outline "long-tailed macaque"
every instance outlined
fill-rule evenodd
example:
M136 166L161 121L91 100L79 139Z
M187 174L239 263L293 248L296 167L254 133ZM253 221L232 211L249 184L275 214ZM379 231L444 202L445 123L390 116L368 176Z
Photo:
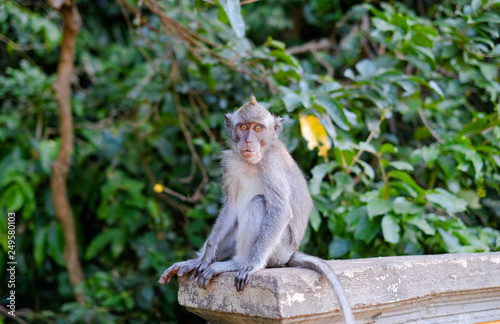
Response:
M168 282L176 273L179 277L194 270L193 277L201 287L206 287L213 276L225 272L236 271L235 284L237 290L242 291L249 282L253 273L267 267L303 267L317 271L328 279L338 299L346 323L355 323L352 311L344 291L335 273L323 260L298 251L299 246L305 232L313 205L312 199L308 191L307 183L301 171L283 144L278 138L282 129L283 119L272 115L252 95L250 101L231 114L225 114L229 149L223 152L222 161L225 201L222 209L207 240L195 259L176 263L165 270L159 280L161 284Z

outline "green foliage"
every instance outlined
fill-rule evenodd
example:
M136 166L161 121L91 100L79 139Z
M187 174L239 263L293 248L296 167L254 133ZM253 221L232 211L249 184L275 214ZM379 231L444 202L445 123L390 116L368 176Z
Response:
M75 149L69 174L69 196L75 216L86 280L80 288L85 297L85 306L76 305L63 258L64 237L55 215L49 178L57 175L58 168L51 169L60 145L56 104L52 93L61 34L58 13L45 6L9 1L0 4L0 57L9 57L0 63L0 212L16 212L18 273L24 278L17 291L19 306L33 308L33 286L40 306L32 320L109 323L124 321L130 323L197 321L176 304L176 284L158 285L156 279L173 262L190 258L204 241L219 210L221 198L219 157L224 147L224 114L242 105L252 93L273 112L286 118L282 138L307 176L315 207L303 245L304 251L328 258L351 258L407 254L500 251L500 154L499 91L499 4L493 1L450 1L435 4L419 15L398 2L341 6L340 1L283 1L270 4L256 1L239 9L240 1L220 0L214 5L199 1L149 1L138 10L136 1L98 2L78 1L84 23L78 40L72 102L75 131ZM313 133L332 144L310 152L298 118L311 115L319 122ZM311 35L337 40L328 49L291 53L287 45L308 43ZM6 254L5 218L0 218L0 253ZM154 193L156 182L170 191ZM129 13L125 2L140 12ZM5 268L5 258L0 258L0 268Z

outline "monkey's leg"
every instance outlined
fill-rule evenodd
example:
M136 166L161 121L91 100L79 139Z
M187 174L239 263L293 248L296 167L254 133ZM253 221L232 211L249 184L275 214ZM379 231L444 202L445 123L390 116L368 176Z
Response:
M213 263L219 259L219 255L223 254L227 254L226 250L230 250L234 251L234 247L232 247L226 242L231 242L232 238L237 227L238 226L235 213L232 209L231 205L228 201L223 207L213 227L212 231L204 245L203 250L200 254L202 258L202 261L192 274L196 278ZM224 250L221 253L220 249Z
M202 259L205 254L206 248L206 242L203 247L197 253L198 257L194 259L186 261L176 263L165 270L164 272L158 281L161 284L168 283L176 273L179 277L194 270L196 271L202 264ZM217 260L223 260L228 258L234 254L235 248L235 235L233 231L227 233L225 237L219 242L219 248L216 252L216 256ZM193 277L195 277L195 273L193 273Z
M212 278L214 276L224 272L237 271L240 266L242 264L234 260L230 260L222 262L216 262L212 264L198 276L198 285L202 288L206 287Z
M248 283L253 273L266 267L269 256L276 249L277 245L281 242L281 238L292 214L288 204L268 204L263 195L257 195L248 203L246 219L256 224L245 226L242 223L241 227L246 229L242 234L246 242L243 247L240 247L241 237L238 237L236 258L241 261L242 265L238 270L235 280L235 285L238 291L242 291ZM238 255L245 250L247 255Z

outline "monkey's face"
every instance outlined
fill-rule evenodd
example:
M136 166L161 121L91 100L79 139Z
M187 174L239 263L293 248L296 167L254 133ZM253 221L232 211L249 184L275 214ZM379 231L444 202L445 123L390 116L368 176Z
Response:
M256 164L260 162L264 155L267 147L271 145L272 141L276 140L281 132L283 120L282 118L273 116L268 110L258 103L252 94L250 101L238 109L236 112L224 115L226 122L226 127L229 137L229 145L232 150L239 153L240 156L249 163Z
M238 139L238 150L241 156L245 160L250 163L255 164L259 163L262 158L262 150L266 143L266 138L271 135L268 134L269 129L264 125L259 123L251 122L243 122L237 124L235 128L235 132Z

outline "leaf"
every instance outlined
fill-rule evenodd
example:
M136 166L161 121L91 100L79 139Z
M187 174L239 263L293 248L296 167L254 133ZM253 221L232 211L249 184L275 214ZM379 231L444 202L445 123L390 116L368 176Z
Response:
M367 143L363 141L360 141L358 145L356 146L355 147L361 150L372 153L372 154L376 154L377 152L376 150L372 145Z
M10 186L4 191L2 196L0 200L0 207L5 206L6 211L11 212L15 212L21 209L24 203L24 197L20 187L16 184Z
M418 185L411 177L411 176L404 172L402 171L392 170L387 173L388 178L394 178L398 179L402 181L418 192L418 194L424 194L425 190Z
M434 192L427 195L427 200L432 203L436 204L446 210L448 213L453 214L465 211L467 206L467 202L465 200L458 198L445 190L441 188L436 188Z
M379 231L380 229L380 223L377 221L370 221L370 219L365 215L360 218L360 219L356 227L354 234L354 238L357 239L362 240L366 243L370 243L375 237Z
M320 192L321 184L326 174L333 169L331 164L323 163L315 166L311 171L312 177L313 178L309 180L309 190L312 196L313 195L318 195Z
M420 26L420 28L418 30L419 33L429 35L435 37L436 37L439 35L437 31L434 27L430 26Z
M64 257L64 239L62 230L60 225L56 223L56 225L51 227L48 233L47 242L51 242L48 245L48 250L49 254L56 263L60 266L65 267L66 263Z
M319 95L325 93L329 93L338 90L342 89L343 87L341 84L335 81L334 81L332 82L331 82L324 84L317 88L315 92Z
M497 78L498 69L496 65L497 64L479 64L479 67L481 72L486 79L491 82L495 82L496 76Z
M461 153L465 155L466 160L471 161L475 170L475 178L476 180L480 179L482 175L482 171L484 164L482 159L480 155L473 149L463 144L456 144L448 146L450 147L448 148L453 151Z
M138 289L138 296L136 296L137 300L138 300L142 301L138 304L142 309L147 310L151 309L153 306L153 299L155 295L155 293L152 287L150 286L143 286Z
M269 47L273 47L280 50L284 51L286 49L286 45L284 42L276 40L275 41L272 37L268 36L268 40L267 43Z
M104 231L98 234L91 242L87 248L85 254L84 258L85 260L89 260L96 256L103 248L111 242L118 229L112 229L114 230L110 230Z
M295 67L299 67L298 66L291 56L287 55L284 51L277 50L273 50L268 54L279 59L282 61Z
M425 234L433 236L435 235L436 229L430 226L428 222L423 217L419 216L416 217L411 219L407 221L407 223L415 226L424 232Z
M301 115L299 118L301 129L301 133L308 143L308 149L312 150L317 147L319 151L318 154L320 156L326 156L328 151L331 147L331 145L327 133L325 129L321 124L316 116L312 115Z
M345 191L351 190L353 182L352 178L347 174L344 172L338 172L333 175L333 178L335 182L335 187L331 195L330 194L330 198L333 202L335 200Z
M240 38L244 37L245 33L245 23L243 18L241 14L241 6L239 0L215 0L217 4L221 6L226 14L233 29L237 37Z
M481 0L472 0L471 4L472 10L473 8L474 13L478 13L481 8L482 8L482 4Z
M422 156L427 166L432 167L432 166L434 162L439 156L440 152L439 147L435 146L437 145L433 145L431 146L424 146L421 150Z
M42 140L39 145L38 149L40 156L40 161L41 167L45 174L51 174L51 166L52 162L56 159L59 149L60 143L53 140Z
M125 231L123 230L117 230L112 237L111 246L111 251L112 255L115 259L120 256L123 251L125 247L126 242L126 238Z
M384 237L385 241L391 243L395 244L399 242L400 236L400 228L398 224L391 215L386 215L382 218L382 222L381 224Z
M23 177L19 176L12 177L20 189L24 197L23 212L23 218L28 219L34 214L36 206L35 196L32 185Z
M396 149L393 144L388 143L384 143L381 147L380 152L380 154L387 153L396 153Z
M442 99L444 99L445 96L444 93L439 86L434 80L430 80L428 84L430 88L434 90L441 98Z
M373 180L375 176L375 173L371 165L362 160L358 160L357 163L361 165L363 168L364 172L369 179Z
M40 267L45 258L45 247L47 239L47 230L45 228L34 231L33 257L37 266Z
M479 187L481 188L477 188L476 193L479 198L483 198L486 197L486 189L485 191L484 187Z
M348 121L342 109L336 101L330 98L326 97L321 97L314 100L314 105L318 106L324 109L327 113L332 119L338 127L345 131L349 130L350 126Z
M349 243L346 239L337 237L329 244L328 249L329 257L332 258L339 258L349 253L350 249Z
M405 215L408 214L415 214L420 212L421 210L422 209L404 197L396 197L393 202L393 211L397 214Z
M452 253L458 253L463 252L463 248L460 244L458 238L450 234L441 228L437 228L442 238L447 250L447 252Z
M457 194L457 196L465 200L466 201L468 206L472 209L479 209L482 207L480 201L480 199L476 192L476 191L470 189L466 190L462 189Z
M344 219L348 226L351 226L359 222L362 217L366 217L367 213L366 206L358 206L360 207L355 207L350 211L346 214L344 215Z
M364 80L371 79L376 75L376 68L372 61L371 61L367 59L363 59L363 60L359 62L355 65L356 69L362 77Z
M309 221L310 224L314 231L316 232L318 231L321 224L322 220L320 213L314 208L311 213L311 215Z
M493 12L485 12L477 16L472 19L474 23L483 23L483 22L496 24L500 24L500 17L497 13Z
M391 166L399 170L408 171L414 171L414 169L412 165L407 162L403 161L392 161L388 164Z
M287 111L287 112L291 112L295 110L297 108L301 106L302 102L302 98L297 94L292 91L288 90L287 88L281 87L282 90L286 88L285 93L281 98L284 104Z
M47 46L48 50L50 50L60 42L61 34L60 29L51 21L45 20L42 25L43 25L42 28L45 40L45 45Z
M370 200L367 205L367 209L369 218L371 219L376 216L386 214L391 208L391 204L389 201L378 198L376 198Z

